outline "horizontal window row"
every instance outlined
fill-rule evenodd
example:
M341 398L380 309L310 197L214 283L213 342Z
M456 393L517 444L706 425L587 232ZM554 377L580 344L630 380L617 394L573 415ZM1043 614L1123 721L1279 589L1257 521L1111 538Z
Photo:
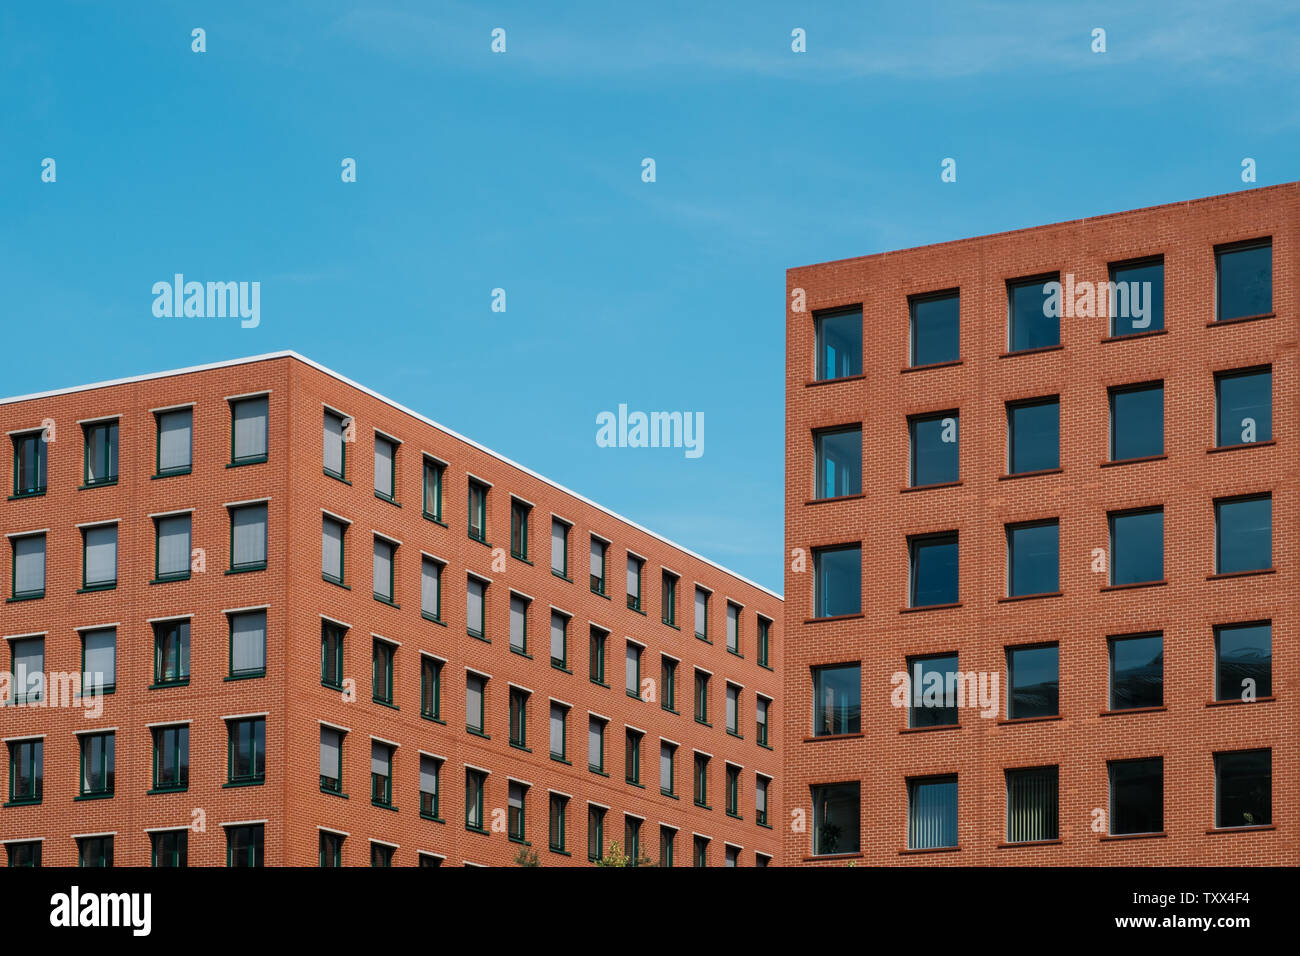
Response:
M265 822L220 824L226 844L226 866L231 867L260 867L264 865ZM150 844L150 865L156 867L188 867L189 827L171 827L146 831ZM76 836L78 867L112 867L114 863L114 849L116 833ZM42 865L43 839L25 840L5 840L8 867L38 867Z

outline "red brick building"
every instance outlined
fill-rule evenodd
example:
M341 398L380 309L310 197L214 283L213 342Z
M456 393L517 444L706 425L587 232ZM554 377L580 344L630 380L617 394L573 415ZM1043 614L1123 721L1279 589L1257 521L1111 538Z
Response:
M785 791L784 863L895 864L1291 864L1299 863L1300 766L1297 762L1297 540L1297 316L1300 183L788 270L787 279Z
M0 726L5 748L0 833L10 863L249 865L511 865L521 851L536 851L541 865L582 865L630 839L654 864L766 865L776 854L781 599L776 595L293 353L278 354L11 399L0 404L13 492L0 506L6 680Z

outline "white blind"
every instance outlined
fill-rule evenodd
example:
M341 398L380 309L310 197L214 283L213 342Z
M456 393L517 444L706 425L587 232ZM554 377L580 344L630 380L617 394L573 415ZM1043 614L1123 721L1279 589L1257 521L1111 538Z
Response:
M85 529L85 586L111 583L117 579L117 527L114 525Z
M554 660L562 662L566 660L566 635L567 619L557 612L552 612L551 619L550 657Z
M526 617L527 604L522 598L512 595L510 601L510 643L512 648L523 651L525 647Z
M392 570L392 557L393 547L389 542L376 538L374 542L373 587L374 593L391 600Z
M509 808L518 810L523 808L523 788L521 785L511 782L508 793L508 804Z
M158 467L160 471L190 467L192 463L192 409L184 409L161 414L158 418Z
M325 411L324 416L324 469L341 476L344 471L344 418L336 413Z
M263 564L267 561L267 505L261 504L240 507L232 511L233 566L237 566Z
M553 520L551 532L551 569L561 574L566 574L566 538L567 526L557 520Z
M322 551L322 569L323 573L340 580L343 578L343 551L344 525L336 520L326 516L323 520Z
M432 757L425 755L421 755L420 762L420 792L425 793L436 794L438 790L438 762Z
M467 627L479 634L483 632L483 583L477 579L471 578L467 582Z
M707 635L707 605L708 597L707 593L698 588L695 590L695 631L697 635Z
M468 726L478 729L482 728L483 688L482 679L472 675L467 678L466 701Z
M267 452L267 398L246 399L235 403L233 415L234 423L234 456L236 460L247 458L265 456Z
M42 591L45 585L45 535L33 535L14 540L14 592L20 594Z
M726 690L726 719L728 729L735 730L736 728L738 700L738 689L729 685Z
M115 684L115 658L116 632L113 628L84 633L84 666L83 687L93 689L101 689Z
M376 492L390 497L394 495L393 482L393 461L394 447L392 442L376 435L375 444L374 467L374 487Z
M669 745L661 744L660 767L660 785L662 790L671 792L673 788L673 750Z
M756 787L755 791L756 797L756 808L761 814L767 811L767 781L762 778L758 778L756 782Z
M190 534L191 520L190 515L179 515L159 519L157 524L158 574L163 575L181 573L189 571L190 549Z
M232 673L237 674L248 673L265 670L266 613L261 611L232 615L230 620L231 636Z
M626 689L628 693L639 696L639 648L629 643L626 648Z
M590 565L590 572L591 576L602 579L604 578L604 563L605 543L593 538L591 542Z
M589 765L599 767L603 765L603 735L604 723L593 718L589 723Z
M390 771L390 752L388 746L376 741L372 741L372 773L381 775L388 776Z
M324 777L335 778L339 777L340 763L340 736L339 732L329 728L322 728L320 736L320 775Z
M640 577L641 563L638 559L629 557L627 563L627 594L636 598L640 598Z
M12 642L14 674L18 694L24 694L33 675L42 674L42 685L44 672L44 639L37 638Z
M727 604L727 647L732 650L738 650L739 636L739 610L735 605Z
M421 607L423 612L434 617L438 616L440 608L440 566L431 559L425 558L422 563Z
M562 707L552 704L550 711L550 752L558 756L564 756L565 728L565 711Z

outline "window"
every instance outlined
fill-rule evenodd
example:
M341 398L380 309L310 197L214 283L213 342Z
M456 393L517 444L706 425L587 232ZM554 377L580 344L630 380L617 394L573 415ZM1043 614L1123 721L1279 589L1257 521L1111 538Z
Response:
M909 727L916 728L952 726L958 724L957 687L961 679L958 669L958 654L945 654L908 659L908 669L910 678Z
M8 742L9 760L9 792L8 801L9 805L36 804L41 802L43 797L43 738L30 738Z
M486 781L486 773L472 768L466 768L466 829L485 833L483 812L484 804L484 792Z
M104 836L84 837L77 838L79 867L113 867L113 835Z
M346 444L348 440L348 429L350 419L342 414L326 408L323 413L323 470L326 475L342 480L346 480Z
M439 786L442 761L434 756L426 754L421 754L419 768L419 812L422 817L435 820L439 820Z
M552 701L550 705L549 736L549 748L552 759L567 763L567 720L569 709L565 706ZM598 768L603 765L603 746L594 756Z
M823 313L814 315L816 347L816 377L818 381L862 375L862 310L860 305L852 308Z
M1008 352L1017 352L1060 345L1059 275L1052 275L1007 282L1009 315Z
M908 418L910 449L910 471L909 482L911 487L922 487L956 482L959 477L959 414L956 410L929 415Z
M640 865L641 858L640 835L642 820L625 813L624 850L629 866L635 867Z
M678 662L664 655L661 659L661 705L662 709L675 713L675 680Z
M676 614L677 592L679 577L670 571L664 570L661 576L661 618L664 624L676 627Z
M266 611L260 610L228 614L230 657L230 678L262 677L266 674Z
M44 598L45 590L46 556L46 537L44 533L11 538L12 556L12 599L17 600Z
M25 841L23 842L6 842L5 847L7 854L7 866L12 867L41 867L41 855L42 841Z
M661 793L671 796L675 794L675 765L676 745L661 741L660 754L660 785Z
M659 867L673 867L674 846L676 831L672 828L665 825L660 825L660 844Z
M862 488L862 434L860 425L849 428L842 428L814 431L813 435L816 469L814 498L827 499L861 494Z
M606 649L608 632L594 625L590 626L589 669L591 682L598 684L605 685L606 681L605 667L606 661Z
M953 776L912 779L908 783L909 812L908 827L908 849L933 849L957 846L957 778Z
M320 788L324 793L343 794L341 775L341 750L344 734L341 730L323 725L320 728Z
M372 804L383 807L392 807L392 786L394 747L388 744L371 738L371 796Z
M627 727L625 734L625 778L626 782L637 786L641 786L641 742L644 735L640 732Z
M1006 531L1008 554L1008 596L1013 597L1055 593L1059 592L1059 521L1053 520L1008 525Z
M192 465L192 408L156 412L156 472L159 477L191 473Z
M1110 461L1121 461L1160 456L1164 454L1164 393L1163 382L1113 389L1109 393L1110 415Z
M955 533L924 536L909 539L910 564L909 607L921 607L950 605L958 603L958 539Z
M756 695L756 738L759 745L765 747L769 746L769 711L771 700L760 695Z
M729 816L739 817L739 780L740 768L728 763L725 767L725 811Z
M322 521L322 576L324 580L338 584L345 584L344 552L344 543L347 524L343 521L324 514Z
M1271 541L1271 494L1216 500L1216 573L1224 574L1254 570L1265 570L1272 567Z
M322 868L342 866L341 851L345 837L341 834L321 829L319 836L319 864Z
M485 697L487 678L481 675L469 672L466 678L466 724L468 732L485 735Z
M251 464L268 460L268 400L266 396L231 401L232 419L232 465Z
M1163 638L1161 634L1111 638L1109 642L1110 672L1110 707L1111 711L1163 706Z
M227 845L227 867L242 867L255 868L264 866L264 824L259 824L226 827Z
M1059 838L1058 790L1058 768L1054 766L1028 769L1006 770L1007 811L1007 843L1051 841Z
M771 621L760 616L757 619L757 662L760 666L770 668L770 639Z
M1260 369L1249 369L1215 374L1216 428L1215 443L1218 448L1272 440L1272 380L1271 367Z
M1253 700L1272 696L1271 675L1271 622L1226 625L1215 628L1216 675L1216 700Z
M399 443L395 440L376 433L374 452L374 492L377 497L390 502L394 502L397 467L396 461Z
M1058 397L1008 404L1008 473L1012 475L1059 469L1060 406Z
M395 555L397 548L396 543L375 535L373 549L373 595L376 600L390 604L395 604Z
M588 753L588 764L590 770L600 773L604 773L604 734L606 723L603 719L593 716L589 716ZM553 704L553 731L555 726L554 715L556 709Z
M708 771L709 757L697 751L694 755L693 767L694 771L693 788L694 802L697 806L708 808Z
M172 829L150 833L151 849L151 866L156 867L181 868L188 866L188 829Z
M109 524L83 528L83 575L82 590L112 589L117 585L117 560L118 528L116 524Z
M529 525L531 506L517 499L511 499L511 555L518 559L528 561L528 554Z
M508 781L507 817L508 835L511 840L522 843L525 839L525 804L528 787L517 781Z
M1059 646L1054 644L1006 648L1009 694L1007 715L1009 719L1032 719L1059 715Z
M81 797L107 797L113 795L115 784L115 733L84 734L79 736L80 754Z
M771 779L760 774L755 777L755 815L756 823L761 826L769 826L768 815L768 796Z
M250 571L266 569L267 564L267 505L263 503L230 508L231 534L231 571Z
M82 694L89 695L111 693L115 691L116 683L116 628L106 628L81 632L82 646L82 673L83 677Z
M552 667L563 670L567 670L567 629L569 621L568 616L558 611L552 610L550 624L550 661Z
M642 611L642 601L641 592L642 582L643 560L629 553L627 557L626 579L627 587L627 607L635 611Z
M740 621L741 607L727 601L726 612L726 644L727 650L738 655L741 655L741 640Z
M602 595L606 594L605 562L608 543L593 536L590 541L590 587L593 592Z
M83 426L84 444L84 465L83 478L85 487L116 484L118 477L119 426L117 420L87 424Z
M39 430L13 435L14 453L14 488L13 493L15 497L44 494L47 486L47 444L44 431Z
M708 864L708 848L710 840L706 837L695 835L693 838L693 866L699 868L705 868Z
M727 682L725 694L725 708L726 732L739 737L740 704L739 700L740 688L736 685Z
M190 578L191 540L191 515L187 513L155 518L156 548L155 581L184 580Z
M511 687L509 691L509 721L510 745L522 749L527 749L527 703L529 696L528 692L520 688Z
M188 683L190 672L190 622L188 618L153 623L154 639L154 686L181 685Z
M1117 337L1162 330L1164 326L1164 264L1162 259L1113 264L1109 268L1110 283L1109 294L1110 336Z
M425 456L423 460L422 505L423 516L439 523L443 522L442 494L445 465L438 461Z
M153 745L153 792L182 791L188 789L189 775L189 725L176 725L167 727L156 727L152 729Z
M626 692L629 697L640 699L641 667L641 659L644 648L629 641L626 645L626 659L625 666Z
M266 722L264 717L234 719L228 722L228 784L261 784L265 782Z
M485 595L488 582L470 575L467 579L467 633L471 636L486 640L485 625Z
M551 568L553 573L561 578L568 579L568 541L570 525L553 516L551 530Z
M860 785L857 781L816 786L811 788L813 809L812 832L812 852L814 856L855 853L860 850Z
M486 504L488 489L485 485L470 478L468 485L468 534L471 539L486 543L487 539L486 528L487 515L486 510Z
M1215 776L1215 828L1262 826L1271 825L1271 749L1252 750L1218 753L1214 754Z
M510 631L509 638L511 650L516 653L527 654L527 618L530 601L518 594L510 593Z
M421 716L426 718L440 721L441 685L441 678L443 662L427 655L421 655Z
M1164 579L1163 550L1163 509L1155 508L1113 513L1109 514L1111 553L1111 585L1157 582Z
M858 545L813 550L814 580L814 616L821 618L857 614L861 612L861 552Z
M11 662L14 690L10 698L14 704L22 704L42 702L45 698L44 636L10 640Z
M1125 835L1163 832L1163 758L1158 757L1134 760L1112 761L1108 763L1110 789L1110 835Z
M927 295L910 297L909 302L911 325L911 367L917 367L957 361L960 357L959 344L959 292L949 291Z
M1270 238L1216 249L1217 303L1217 321L1266 315L1272 312L1272 250Z
M421 613L424 618L437 622L441 622L441 581L443 569L443 564L435 559L423 555L421 563Z
M708 612L711 593L697 585L695 589L694 620L695 634L697 638L708 641Z
M551 793L549 797L549 812L548 843L550 850L560 853L566 853L566 827L567 809L569 798L561 794Z
M588 804L588 860L597 861L603 859L604 829L605 808L592 804Z
M755 868L765 868L770 865L771 857L768 855L755 851Z
M860 717L861 711L860 697L861 693L860 665L856 663L812 668L813 696L813 736L827 736L859 733L861 729Z
M709 677L707 673L697 669L695 673L694 686L694 715L697 722L707 724L708 720Z

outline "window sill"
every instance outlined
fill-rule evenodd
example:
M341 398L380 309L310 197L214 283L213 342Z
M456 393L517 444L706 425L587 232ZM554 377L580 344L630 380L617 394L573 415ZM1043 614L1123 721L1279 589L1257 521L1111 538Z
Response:
M865 494L859 493L853 494L819 498L806 499L805 505L833 504L834 503L860 500L865 498Z
M400 610L400 605L389 598L383 596L372 592L375 601L390 607Z
M1128 465L1161 461L1167 460L1168 456L1162 453L1158 455L1142 456L1134 458L1115 460L1109 460L1100 462L1099 467L1106 468Z
M344 474L334 472L325 467L322 472L325 476L351 486L352 482L346 478Z
M255 679L265 678L266 674L265 670L255 673L235 675L230 675L223 678L223 682L230 682Z
M8 499L10 501L18 500L28 498L41 497L46 494L45 488L40 490L21 492L10 495Z
M707 810L711 811L713 808L706 803L696 800L693 805L700 809Z
M1108 834L1100 837L1100 841L1104 843L1163 838L1167 837L1167 832L1160 832L1116 835Z
M1277 315L1274 312L1254 315L1212 320L1206 324L1207 328L1255 321L1273 318Z
M232 461L226 465L226 469L261 464L268 462L268 456L259 456L255 458L250 458Z
M701 718L697 716L694 719L696 723L706 727L711 728L712 724L706 720Z
M961 724L946 724L921 727L910 727L899 729L899 734L916 734L934 732L940 732L956 730L960 729Z
M1211 447L1206 449L1206 454L1216 454L1237 451L1257 447L1269 447L1274 446L1278 443L1273 438L1269 440Z
M739 821L743 821L743 816L738 813L730 811L726 811L725 814L728 817Z
M1222 700L1213 700L1206 703L1205 707L1219 707L1239 705L1245 705L1272 702L1277 699L1275 695L1270 695L1248 700L1237 698Z
M421 713L420 715L421 719L427 720L446 727L446 721L438 716L427 713Z
M601 590L594 589L591 589L591 593L606 600L611 600L608 594Z
M1058 714L1057 715L1034 717L1010 718L1005 718L998 721L998 726L1010 726L1026 724L1043 723L1060 721L1064 718Z
M109 799L113 798L114 793L108 793L86 794L80 794L74 797L74 802L88 801Z
M240 788L256 786L261 786L265 784L265 779L242 781L231 781L222 785L222 789Z
M958 487L963 484L963 480L952 480L954 481L940 482L923 485L911 485L900 488L900 493L908 493L921 492L949 488Z
M629 602L628 606L628 610L632 611L643 616L646 616L646 612L641 609L639 605L635 606Z
M998 481L1006 481L1027 478L1060 474L1064 471L1060 466L1047 469L1040 469L1022 472L1004 474L998 477Z
M227 575L232 575L264 571L267 569L267 564L263 563L260 564L228 568L224 573Z
M16 595L6 600L6 603L14 603L33 600L43 599L45 596L45 592L43 591L39 593Z
M467 636L485 643L490 644L492 641L481 632L477 633L467 629Z
M960 845L951 847L941 847L917 849L909 848L898 851L900 856L912 855L921 855L939 853L959 852L961 849Z
M1109 343L1143 339L1167 334L1167 330L1162 328L1137 332L1124 335L1109 335L1099 340L1102 344Z
M113 478L102 481L90 483L85 483L79 486L77 490L90 490L95 488L116 486L118 483L118 478Z
M733 649L728 647L726 652L732 655L743 660L744 656L742 652Z
M997 599L997 603L1002 604L1019 602L1032 600L1056 598L1062 597L1063 593L1058 590L1051 592L1045 592L1029 594L1008 596L1002 597Z
M398 812L398 808L390 803L380 802L372 798L371 805L374 807L387 810L393 812Z
M625 690L625 695L629 698L634 699L639 701L641 700L639 692L635 692L627 690Z
M771 830L773 829L772 825L763 820L755 820L756 825L764 829Z
M865 374L858 374L854 375L827 379L816 379L805 382L805 387L815 387L841 383L864 381L866 378Z
M1007 849L1041 847L1062 845L1063 841L1059 838L1054 839L1015 842L1013 843L1003 842L996 845L996 849Z
M1116 710L1107 710L1099 712L1099 717L1110 717L1124 715L1159 713L1167 712L1167 705L1160 705L1154 706L1131 708Z
M511 645L510 650L511 653L529 660L533 660L533 656L524 650L519 649Z
M569 583L573 583L573 579L568 576L552 568L551 574L555 577Z
M148 690L184 687L189 686L191 680L187 679L161 682L156 682L147 687Z
M342 792L321 787L319 791L323 794L344 799L349 799L348 794Z
M114 590L117 586L117 582L116 581L106 584L90 585L78 589L76 593L80 594Z
M640 789L645 789L645 785L642 784L636 781L630 780L625 779L625 783L630 786Z
M350 585L347 585L342 578L336 578L326 574L322 574L322 580L327 583L343 588L347 590L351 590Z
M531 567L533 566L533 562L529 560L525 554L518 554L512 551L510 556L511 558Z
M149 582L152 585L183 581L187 581L191 579L191 574L187 572L183 574L176 574L156 577Z
M567 667L565 662L557 660L553 658L551 660L551 669L567 674L572 675L572 670Z
M521 837L513 835L509 835L508 838L509 842L527 847L531 847L531 842Z
M442 824L445 824L446 820L437 816L422 812L418 815L421 819Z
M444 528L449 527L441 518L423 511L422 516L423 518Z
M603 680L592 678L589 682L596 685L606 689L610 689L611 685Z
M1216 573L1207 575L1206 580L1210 581L1232 579L1254 576L1268 575L1276 573L1276 568L1269 568L1248 570L1233 572Z
M772 750L774 749L772 745L763 741L757 741L757 745L763 749Z
M420 616L425 620L437 624L437 625L447 627L446 623L440 617L432 615L426 612L422 611Z
M911 366L905 367L900 370L900 374L905 374L962 366L963 360L959 358L957 359Z
M864 859L865 855L859 851L852 853L826 854L808 855L803 857L801 862L832 862L838 860L845 860Z
M680 627L676 625L674 621L661 619L661 622L665 625L671 628L680 632Z
M696 639L701 641L711 646L713 642L708 638L706 634L695 633Z
M374 493L374 497L400 508L402 505L394 497L386 495L376 491Z
M42 799L38 798L37 799L17 800L8 801L3 804L4 808L31 806L36 806L42 804Z
M906 614L962 608L962 602L951 603L900 608L899 613Z
M1104 585L1099 589L1101 593L1120 591L1126 591L1147 588L1167 586L1169 582L1165 579L1160 580L1137 582L1125 584L1118 584Z
M477 729L467 726L466 731L473 736L487 740L491 739L489 734Z
M192 467L185 467L158 472L150 476L151 480L155 480L188 475L192 474Z
M1208 829L1204 832L1208 835L1212 835L1227 834L1245 832L1263 832L1276 830L1278 828L1276 824L1269 824L1265 825L1251 825L1236 827L1219 827Z
M661 788L660 792L662 796L672 799L676 800L680 799L678 795L674 792L664 790Z
M492 547L485 537L479 537L467 532L467 538L470 540L480 544L490 549Z
M596 774L603 777L608 778L609 774L602 769L590 766L588 768L589 772ZM569 765L568 761L555 757L553 754L551 759Z
M527 753L532 753L532 749L525 745L514 741L510 741L509 746L514 749Z
M1023 356L1044 354L1064 350L1064 345L1059 343L1058 344L1022 349L1000 353L997 357L1001 359Z
M864 619L864 614L860 612L856 613L840 615L835 615L824 617L816 617L805 619L804 623L805 625Z
M571 853L563 849L554 847L548 847L549 852L566 857L571 857Z
M372 702L384 707L397 711L401 708L390 701L388 701L375 698L372 697Z
M146 795L160 795L180 793L184 793L188 791L188 787L155 788L146 791Z
M563 757L551 754L550 759L555 762L559 763L566 766L572 766L572 762ZM607 777L609 776L602 771L596 770L595 772Z
M488 836L488 831L482 827L478 827L466 824L465 828L467 832Z
M727 728L726 733L727 735L739 740L744 740L743 735L737 732Z

